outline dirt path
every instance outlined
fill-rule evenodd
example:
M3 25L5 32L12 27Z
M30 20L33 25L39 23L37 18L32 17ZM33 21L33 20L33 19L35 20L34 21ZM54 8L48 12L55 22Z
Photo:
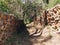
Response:
M31 38L30 36L26 35L24 36L24 34L19 35L15 34L8 41L6 41L6 45L60 45L60 34L59 34L59 30L58 31L49 26L47 26L43 29L43 33L42 36L38 37ZM51 35L52 37L50 39L47 39L48 37L46 36ZM43 41L42 40L43 40ZM42 42L41 41L42 41Z
M53 29L52 27L48 26L44 28L46 29L43 30L43 32L42 36L44 37L46 37L45 39L47 41L45 41L44 41L41 43L40 44L41 38L38 38L37 41L38 43L33 44L36 45L60 45L60 36L59 31L60 33L59 29L58 31ZM46 39L47 38L49 38L47 37L45 36L48 36L49 35L53 36L49 39L47 40ZM42 40L43 40L44 39L42 39Z
M52 36L52 38L46 42L43 43L46 45L60 45L60 33L59 35L60 30L59 32L60 28L58 31L51 28L50 27L51 31L50 29L50 33Z

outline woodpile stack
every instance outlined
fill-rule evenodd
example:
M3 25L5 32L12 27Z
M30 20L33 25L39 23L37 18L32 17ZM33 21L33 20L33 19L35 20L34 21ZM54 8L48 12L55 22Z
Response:
M16 19L17 18L12 15L9 15L1 13L0 14L0 45L4 45L4 41L10 36L11 36L11 34L17 30L18 22L18 20Z

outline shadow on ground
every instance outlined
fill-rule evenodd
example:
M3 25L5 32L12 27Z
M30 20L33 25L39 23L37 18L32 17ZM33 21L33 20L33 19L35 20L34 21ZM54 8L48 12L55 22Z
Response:
M21 26L20 24L17 28L17 32L13 33L11 37L6 40L4 45L33 45L32 41L29 39L31 39L29 35L29 33L26 28L25 24L22 22L21 21ZM22 23L23 23L24 24L22 24Z

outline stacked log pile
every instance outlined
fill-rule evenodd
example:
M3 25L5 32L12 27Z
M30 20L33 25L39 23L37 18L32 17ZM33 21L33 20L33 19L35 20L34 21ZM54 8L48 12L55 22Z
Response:
M4 41L10 36L11 36L11 34L17 30L17 24L18 26L17 22L18 24L16 17L12 16L14 15L9 15L1 13L0 14L0 45L4 45Z

